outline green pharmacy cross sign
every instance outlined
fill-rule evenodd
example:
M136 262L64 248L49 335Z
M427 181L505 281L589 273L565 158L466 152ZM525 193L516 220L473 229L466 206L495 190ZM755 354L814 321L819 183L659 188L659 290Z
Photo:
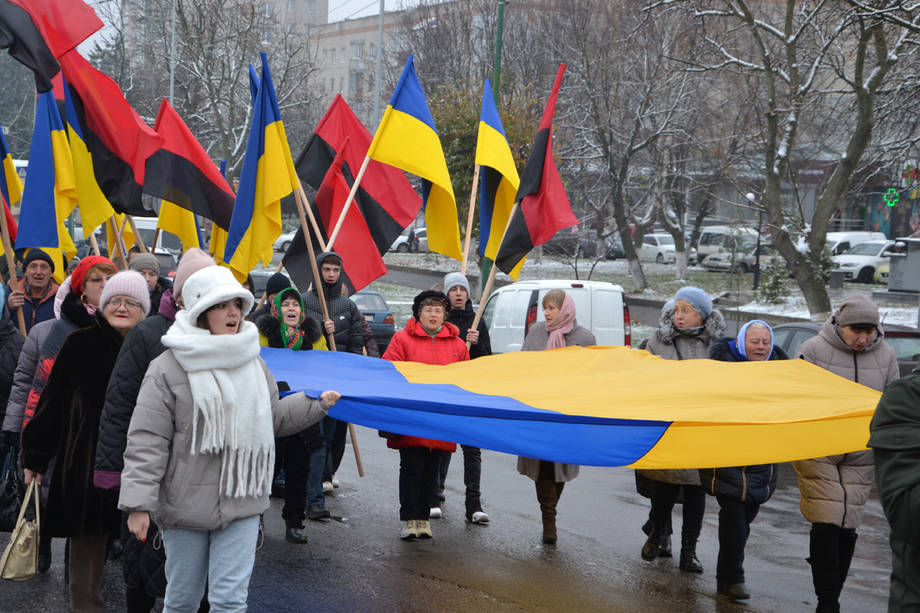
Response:
M897 204L899 200L899 196L897 188L889 188L883 197L888 207L893 207Z

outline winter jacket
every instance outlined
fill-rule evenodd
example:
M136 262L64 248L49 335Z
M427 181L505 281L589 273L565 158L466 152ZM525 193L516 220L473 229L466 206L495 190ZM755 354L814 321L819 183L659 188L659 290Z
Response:
M285 348L281 331L281 322L275 317L269 313L260 317L256 322L260 338L260 345L269 347ZM319 322L307 314L300 326L305 333L304 343L300 346L302 350L328 350ZM318 422L291 436L299 436L303 441L308 451L313 450L323 445L321 425ZM279 388L289 388L286 383L278 381Z
M168 290L172 290L172 282L168 279L164 277L159 277L158 280L153 289L149 290L150 305L150 310L147 316L154 316L159 312L160 304L163 294Z
M534 324L526 336L521 351L536 351L545 350L549 335L546 329L546 321ZM572 329L565 337L567 346L592 346L596 344L596 339L590 331L578 325L576 320ZM540 459L518 456L517 461L517 469L519 473L537 481L539 477L540 467ZM571 481L579 475L579 465L554 462L554 482L564 482Z
M743 503L764 504L772 495L776 487L778 464L765 464L763 465L699 469L699 475L701 483L709 494L724 496ZM735 339L724 337L715 341L710 347L710 359L728 362L739 362L744 360L731 350L729 343ZM774 346L773 351L767 360L785 360L789 358L781 348Z
M13 323L8 310L4 307L0 312L0 422L2 422L9 399L20 354L24 344L24 339L18 327Z
M115 489L119 487L124 453L127 443L127 432L144 376L151 362L166 350L161 340L173 323L174 319L158 314L143 320L128 333L119 353L106 391L94 463L94 485L106 489Z
M895 613L920 610L920 524L917 520L920 515L920 375L914 373L898 380L887 387L878 405L870 426L871 434L868 445L874 449L875 473L879 494L890 528L890 543L892 554L892 569L888 612Z
M215 530L224 528L234 521L263 513L269 506L269 496L231 497L223 493L220 484L222 454L191 453L192 423L196 415L187 372L180 365L171 350L167 350L152 362L144 378L129 428L118 505L122 511L144 510L151 513L153 519L161 529ZM252 382L267 385L270 393L275 435L282 436L293 434L320 420L327 412L326 404L297 392L279 400L277 385L262 361L265 382Z
M11 390L1 431L15 434L17 441L21 432L24 413L26 404L38 364L40 348L51 331L57 320L51 320L36 324L29 332L23 345L16 367Z
M382 359L393 361L410 361L436 365L444 365L469 360L469 356L465 342L460 339L458 327L446 321L439 332L432 338L415 318L410 318L404 329L394 334ZM392 449L423 447L451 452L456 451L456 443L405 435L395 439L391 438L387 439L387 446Z
M716 309L707 317L698 335L687 335L682 333L675 327L673 319L674 306L662 310L658 329L646 345L646 350L655 355L669 360L709 359L709 344L722 336L725 329L725 322L721 313ZM683 485L700 485L698 469L657 469L637 471L644 476L654 480Z
M37 405L34 416L25 426L22 433L22 454L24 467L42 474L46 473L51 459L55 460L55 474L50 486L47 508L42 516L42 531L58 538L106 533L118 535L120 517L115 504L115 497L93 487L93 468L100 421L107 383L123 340L99 312L92 325L69 335L61 348Z
M475 313L471 301L467 300L466 306L462 309L457 309L453 308L449 311L447 321L455 325L459 330L459 338L466 342L466 336L475 318ZM479 332L479 341L469 347L470 357L472 359L492 354L490 339L487 325L484 319L480 319L477 329Z
M874 474L872 450L866 450L794 462L801 495L801 512L807 520L813 523L830 523L844 528L855 529L860 525L865 503L870 493ZM895 351L883 340L883 330L863 351L855 352L840 338L837 328L835 311L823 325L818 335L804 342L800 347L797 356L843 377L881 391L900 376Z
M341 293L342 281L341 276L335 284L331 285L323 283L329 315L335 326L334 338L337 351L363 354L364 336L362 324L364 319L355 303ZM307 314L312 316L322 324L323 320L322 309L316 287L303 294L304 309Z
M26 299L21 308L24 318L27 335L33 326L40 322L54 319L54 301L59 285L52 280L47 292L40 298L29 298L25 288L26 280L22 277L16 286L18 290L26 293ZM17 310L11 309L12 315L18 320ZM14 289L9 285L10 290Z

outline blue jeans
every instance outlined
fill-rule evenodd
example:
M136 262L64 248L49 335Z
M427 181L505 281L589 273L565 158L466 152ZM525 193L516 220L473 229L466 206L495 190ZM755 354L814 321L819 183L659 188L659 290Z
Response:
M162 533L166 552L165 572L167 583L163 613L186 613L190 611L197 611L207 584L210 609L213 613L246 611L250 578L254 564L259 528L259 515L235 521L222 530L163 529Z
M314 449L309 455L309 466L307 478L307 507L309 511L318 511L325 510L325 495L323 489L323 475L325 466L326 450L323 445Z

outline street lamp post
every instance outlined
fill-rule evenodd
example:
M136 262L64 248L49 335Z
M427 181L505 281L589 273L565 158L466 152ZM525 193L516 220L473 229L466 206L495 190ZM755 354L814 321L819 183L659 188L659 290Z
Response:
M755 258L753 274L753 290L757 290L759 286L760 274L760 267L761 235L763 222L762 221L763 211L762 207L758 206L759 211L757 233L757 237L755 253ZM746 197L752 204L752 205L756 203L756 196L752 193L747 193Z

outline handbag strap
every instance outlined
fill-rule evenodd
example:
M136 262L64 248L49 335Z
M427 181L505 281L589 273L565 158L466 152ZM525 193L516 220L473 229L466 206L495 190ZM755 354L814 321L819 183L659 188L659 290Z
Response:
M36 488L36 480L34 477L30 483L22 504L20 512L16 523L17 525L22 522L31 497L34 491L36 503L36 518L38 513L38 492Z
M33 475L32 485L35 485L33 492L35 507L35 518L36 526L41 526L40 517L40 486L36 484L36 480Z

